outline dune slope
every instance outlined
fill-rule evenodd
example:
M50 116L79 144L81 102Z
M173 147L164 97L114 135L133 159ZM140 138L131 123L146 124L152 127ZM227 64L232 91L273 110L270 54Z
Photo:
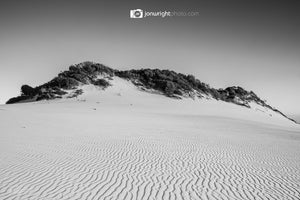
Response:
M85 92L76 98L67 98L29 103L6 105L0 106L0 199L147 199L300 199L300 127L279 114L256 105L250 109L236 105L210 99L194 99L189 98L178 100L154 93L140 91L129 81L114 77L112 85L104 90L93 85L79 86Z

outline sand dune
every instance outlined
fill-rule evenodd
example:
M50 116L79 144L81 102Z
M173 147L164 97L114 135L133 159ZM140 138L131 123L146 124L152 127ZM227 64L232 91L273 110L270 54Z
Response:
M106 91L100 91L93 87L85 86L85 94L77 99L66 99L44 102L0 106L0 199L150 199L295 199L300 199L300 127L273 113L272 117L267 113L215 101L195 100L176 100L153 94L138 91L128 83L115 79L114 86Z

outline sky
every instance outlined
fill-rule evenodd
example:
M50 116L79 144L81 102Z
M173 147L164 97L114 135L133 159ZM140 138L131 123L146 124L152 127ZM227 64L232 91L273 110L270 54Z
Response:
M19 95L21 85L26 84L36 86L44 83L55 77L59 72L67 69L70 65L86 61L99 62L116 69L149 68L155 68L168 69L187 74L192 74L200 80L216 88L224 88L229 86L238 85L248 90L252 90L268 103L287 114L294 115L300 115L300 15L300 3L296 1L258 1L254 0L232 1L199 0L195 1L122 1L88 1L66 0L62 1L50 0L40 1L36 0L18 1L13 0L7 1L1 0L0 5L0 103L5 103L9 98ZM140 9L144 11L167 11L198 12L198 16L174 17L150 17L139 19L131 19L129 14L131 9Z

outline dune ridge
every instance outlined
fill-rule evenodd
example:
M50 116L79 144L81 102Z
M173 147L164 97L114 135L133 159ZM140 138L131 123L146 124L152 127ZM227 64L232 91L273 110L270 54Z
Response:
M0 200L21 199L67 199L71 200L122 199L221 199L227 200L236 199L300 199L300 130L299 126L275 112L269 110L264 112L218 101L185 99L180 101L160 95L140 91L128 81L122 79L114 78L112 86L104 90L98 88L93 85L86 85L81 87L85 92L77 98L53 100L1 106L0 117Z

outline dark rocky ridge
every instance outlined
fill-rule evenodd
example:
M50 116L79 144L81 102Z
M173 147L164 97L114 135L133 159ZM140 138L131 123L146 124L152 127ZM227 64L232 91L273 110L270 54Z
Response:
M223 89L215 89L197 79L192 75L186 75L169 70L151 69L130 70L122 71L112 69L102 64L90 62L84 62L79 64L70 66L68 70L59 73L57 77L42 85L33 88L27 85L23 85L21 88L21 95L8 100L7 104L53 99L62 97L62 95L66 94L65 90L75 89L82 84L93 84L104 88L110 85L108 80L115 76L130 80L138 87L144 90L155 90L169 97L176 98L190 97L194 98L196 96L201 98L207 96L219 100L232 103L250 108L249 103L253 102L270 109L280 114L294 122L294 120L288 117L278 110L272 107L258 97L254 92L245 90L243 88L234 86ZM71 97L79 95L83 92L77 89ZM104 75L107 79L101 79L97 78L100 74Z

